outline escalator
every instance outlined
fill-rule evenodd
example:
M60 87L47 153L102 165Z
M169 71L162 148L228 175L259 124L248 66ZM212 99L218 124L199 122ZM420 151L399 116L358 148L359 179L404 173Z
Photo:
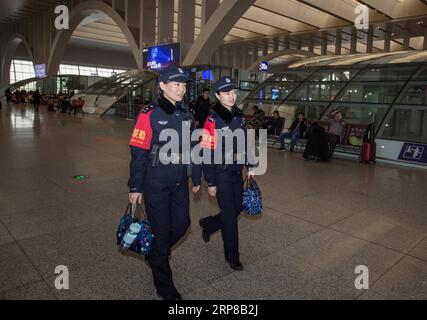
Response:
M95 114L101 116L107 114L113 114L116 112L110 110L114 105L128 95L134 95L136 91L142 91L145 84L154 84L158 76L156 73L144 70L134 70L122 73L113 77L103 79L84 90L79 93L85 101L83 111L90 114Z

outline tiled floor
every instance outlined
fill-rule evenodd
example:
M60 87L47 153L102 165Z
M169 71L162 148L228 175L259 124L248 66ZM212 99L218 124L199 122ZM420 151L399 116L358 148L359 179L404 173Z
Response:
M335 159L330 163L306 163L299 154L280 153L270 149L267 175L257 178L264 196L265 211L261 218L251 219L242 215L239 222L241 259L245 269L241 272L233 272L224 262L220 234L215 234L209 244L202 242L197 222L200 217L217 212L217 207L204 190L201 194L191 197L191 215L193 224L186 238L174 249L171 261L177 286L185 299L427 299L427 171L381 165L361 165L355 161ZM150 271L144 259L120 254L115 243L116 225L126 205L129 152L127 142L132 123L126 120L97 118L45 112L44 108L35 116L30 106L14 106L8 109L3 103L0 119L0 299L156 299ZM55 290L55 268L58 264L68 266L70 273L70 290ZM369 290L356 290L355 285L355 267L365 265L369 270ZM75 175L89 175L88 180L78 182L71 178Z

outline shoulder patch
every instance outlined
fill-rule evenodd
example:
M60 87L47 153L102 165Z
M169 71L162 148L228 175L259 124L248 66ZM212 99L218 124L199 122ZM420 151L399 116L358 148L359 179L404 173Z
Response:
M141 113L148 113L155 108L155 105L153 104L149 104L151 105L146 106L141 109Z
M215 122L216 120L217 115L215 111L211 111L211 112L207 119L209 122Z

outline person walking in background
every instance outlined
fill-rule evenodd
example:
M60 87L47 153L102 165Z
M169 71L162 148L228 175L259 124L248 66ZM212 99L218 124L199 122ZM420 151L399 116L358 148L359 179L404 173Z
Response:
M10 89L10 87L9 87L5 90L6 102L8 106L9 106L12 99L12 93Z
M40 93L38 89L36 89L36 91L32 94L32 98L35 112L38 112L39 110L40 103L42 98Z
M194 113L196 124L198 128L203 128L205 122L209 114L211 106L211 102L209 97L209 93L210 93L209 89L204 89L203 92L202 96L200 96L197 100L195 104Z

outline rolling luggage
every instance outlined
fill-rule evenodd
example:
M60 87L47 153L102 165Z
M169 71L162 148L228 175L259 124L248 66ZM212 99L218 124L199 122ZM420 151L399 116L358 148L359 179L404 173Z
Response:
M317 124L312 124L309 129L307 133L307 142L305 150L303 156L306 160L328 161L329 147L328 143L327 134L324 128L323 128Z
M361 148L360 161L362 163L369 163L371 162L376 163L376 153L375 132L375 123L373 123L369 125L365 131L363 138L362 146Z

